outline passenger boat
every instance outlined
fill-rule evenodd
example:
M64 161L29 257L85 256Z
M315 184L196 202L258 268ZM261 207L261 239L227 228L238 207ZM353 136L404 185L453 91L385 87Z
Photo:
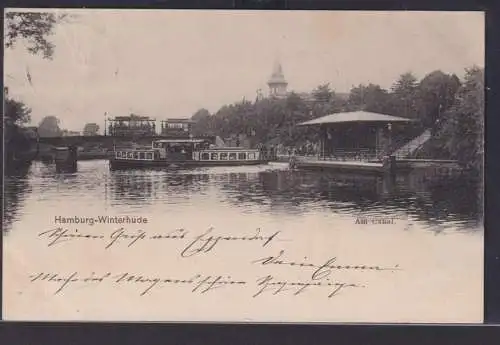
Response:
M163 139L154 141L150 148L115 149L109 160L111 169L115 170L119 169L159 167L172 168L213 166L237 166L267 164L269 161L259 149L249 149L237 147L213 147L207 140L201 139Z

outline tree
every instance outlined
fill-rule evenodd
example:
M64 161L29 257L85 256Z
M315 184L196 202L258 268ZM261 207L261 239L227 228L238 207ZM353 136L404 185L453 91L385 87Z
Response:
M418 80L412 73L408 72L401 75L398 80L394 83L391 89L392 93L391 97L392 99L392 103L394 115L411 118L416 118L417 116Z
M203 108L195 112L195 114L190 118L194 121L199 121L203 119L209 118L211 115L209 111L207 109Z
M47 117L43 118L38 127L38 133L40 137L56 137L60 136L62 132L59 126L59 119L56 118L58 117L52 116L45 116Z
M471 168L480 173L482 171L483 159L484 119L484 69L475 66L467 69L463 84L457 93L457 100L444 117L443 122L437 135L444 142L444 146L450 154L452 159L458 160L463 166Z
M99 126L95 123L87 123L84 127L83 131L83 135L86 136L93 136L97 135L99 130Z
M315 89L314 89L312 93L315 100L315 101L323 103L327 103L331 101L334 95L334 93L330 88L329 82L325 84L320 85Z
M386 89L382 89L379 85L371 84L366 85L360 85L351 89L349 97L349 105L354 111L354 109L387 114L392 114L390 107L390 98L389 94Z
M419 118L426 127L433 127L439 118L455 103L455 95L460 86L460 79L455 75L449 75L438 70L427 74L421 81L418 86L419 102L418 106Z
M31 109L27 107L24 103L12 99L5 95L4 107L4 124L5 128L4 135L4 140L7 152L11 152L23 150L29 147L28 138L25 131L21 126L29 122L30 121Z
M68 18L66 14L61 15L57 15L53 13L41 12L7 12L5 16L6 21L5 48L13 48L19 40L24 40L27 44L27 49L30 53L35 55L40 54L47 59L52 59L54 52L54 44L49 41L48 37L52 35L55 25Z
M6 126L12 125L19 126L23 125L29 122L31 117L31 109L29 108L23 103L10 98L6 97L5 102L5 116L4 120Z

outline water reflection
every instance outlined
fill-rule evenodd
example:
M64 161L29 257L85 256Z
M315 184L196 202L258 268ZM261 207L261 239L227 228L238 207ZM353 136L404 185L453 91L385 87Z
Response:
M180 198L187 198L192 195L198 193L202 194L208 185L209 175L201 174L190 174L175 172L147 171L112 171L109 176L109 192L114 205L126 202L134 202L151 204L160 201L166 201L173 204Z
M377 216L385 215L406 217L439 231L443 227L451 227L455 229L476 228L481 220L480 188L466 181L439 181L421 172L416 172L393 179L362 175L296 171L290 171L284 166L221 168L210 168L186 171L110 171L104 161L79 162L77 173L58 173L53 165L39 163L14 176L6 176L5 184L4 229L8 229L13 221L22 221L24 200L31 194L36 195L37 200L49 202L56 207L61 203L74 205L75 209L85 210L86 204L103 202L103 207L127 205L137 209L150 205L166 205L172 212L176 207L189 206L219 208L222 217L227 206L237 208L242 212L269 214L297 215L318 212L328 212L333 215L344 214L355 216L359 214ZM164 207L149 208L158 212Z
M20 218L19 212L22 208L27 195L33 191L29 182L31 166L30 165L21 170L17 170L14 172L6 170L4 178L3 205L3 232L7 233L10 229L12 222Z
M311 212L319 208L328 208L335 212L379 216L383 215L396 216L408 216L427 223L431 226L447 224L464 227L478 227L480 220L480 191L477 185L464 180L444 181L431 178L424 173L416 171L408 175L398 176L394 179L375 176L296 171L267 171L257 174L238 174L229 178L230 183L221 183L221 189L227 193L227 197L236 205L251 203L262 205L269 205L271 209L294 213L299 212Z

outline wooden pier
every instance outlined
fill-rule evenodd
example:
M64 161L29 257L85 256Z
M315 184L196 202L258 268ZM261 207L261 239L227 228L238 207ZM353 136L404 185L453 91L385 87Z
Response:
M295 157L290 157L289 164L291 168L307 170L336 171L375 174L377 175L407 173L415 170L424 169L428 171L432 171L437 175L447 175L462 171L462 169L456 161L448 160L416 159L397 159L393 156L389 157L383 161L342 160L338 159L326 159L321 157L303 156L297 156Z

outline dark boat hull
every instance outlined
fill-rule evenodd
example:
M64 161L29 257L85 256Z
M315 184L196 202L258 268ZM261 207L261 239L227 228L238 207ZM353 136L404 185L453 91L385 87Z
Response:
M225 161L198 161L194 160L178 161L151 160L153 161L123 160L111 159L109 162L111 170L135 169L154 168L163 168L167 169L186 168L208 167L227 166L244 166L268 164L269 160Z

